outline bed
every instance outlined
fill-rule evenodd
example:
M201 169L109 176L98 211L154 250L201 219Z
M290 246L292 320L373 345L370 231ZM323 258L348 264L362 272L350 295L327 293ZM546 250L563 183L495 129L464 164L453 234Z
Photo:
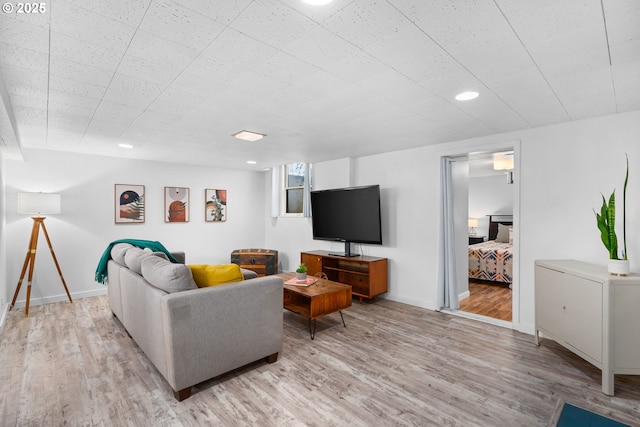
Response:
M474 279L511 284L513 271L513 253L511 233L509 230L512 229L513 219L512 215L489 215L489 237L487 241L475 244L469 246L469 253L468 274L469 278Z

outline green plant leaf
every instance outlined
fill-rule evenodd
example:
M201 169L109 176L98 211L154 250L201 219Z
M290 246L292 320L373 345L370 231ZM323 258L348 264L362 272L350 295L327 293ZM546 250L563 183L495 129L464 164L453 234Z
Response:
M607 208L607 223L609 235L609 247L610 259L618 259L617 255L618 253L618 247L617 238L615 230L615 189L609 198L609 202Z

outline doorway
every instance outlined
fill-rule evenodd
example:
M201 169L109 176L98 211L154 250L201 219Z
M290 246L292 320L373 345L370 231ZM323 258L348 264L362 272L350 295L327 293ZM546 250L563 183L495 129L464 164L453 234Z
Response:
M443 249L449 247L449 258L445 256L441 263L446 271L456 270L455 291L458 297L457 304L440 304L443 310L453 314L469 317L511 328L518 322L518 249L519 199L518 170L519 142L512 147L497 147L454 156L443 157L443 165L448 161L456 164L451 169L449 188L445 185L446 179L443 166L442 188L444 204L446 190L452 192L452 208L442 210L443 222L441 226L446 227L445 217L450 213L449 223L454 224L454 233L444 233ZM495 241L499 224L501 233L500 242ZM506 155L508 166L500 165ZM446 291L448 283L440 283ZM480 258L472 258L480 253ZM464 221L464 227L459 226Z
M512 238L514 195L513 188L513 179L514 167L513 150L494 152L469 154L468 195L469 240L468 293L460 302L459 310L508 322L512 322L512 295L513 261ZM506 229L511 230L511 236L503 232Z

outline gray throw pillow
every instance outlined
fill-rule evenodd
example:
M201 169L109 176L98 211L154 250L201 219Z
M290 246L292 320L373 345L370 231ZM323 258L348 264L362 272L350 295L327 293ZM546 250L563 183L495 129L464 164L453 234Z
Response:
M495 240L496 242L505 243L509 243L509 226L501 224L498 224L498 230L497 235Z
M126 251L124 259L127 267L138 274L141 274L141 264L143 259L153 255L153 252L149 251L146 251L136 247L133 247Z
M241 267L241 272L243 276L244 280L246 280L253 279L258 277L258 274L255 272L254 271L242 268Z
M197 285L193 279L190 268L184 264L173 263L157 256L149 256L142 259L141 266L142 276L152 285L168 293L176 292L193 289L197 289Z
M111 258L113 260L117 263L121 265L126 266L125 259L126 252L130 249L134 247L134 246L128 243L116 243L112 248L110 252Z

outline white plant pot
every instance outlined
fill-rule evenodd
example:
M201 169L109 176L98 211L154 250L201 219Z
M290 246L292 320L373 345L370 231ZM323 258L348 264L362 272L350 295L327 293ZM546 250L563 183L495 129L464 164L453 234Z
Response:
M613 275L622 276L626 276L630 273L629 264L629 260L608 260L608 270L609 274Z
M302 282L306 281L307 277L307 273L297 273L296 271L296 279L298 282Z

